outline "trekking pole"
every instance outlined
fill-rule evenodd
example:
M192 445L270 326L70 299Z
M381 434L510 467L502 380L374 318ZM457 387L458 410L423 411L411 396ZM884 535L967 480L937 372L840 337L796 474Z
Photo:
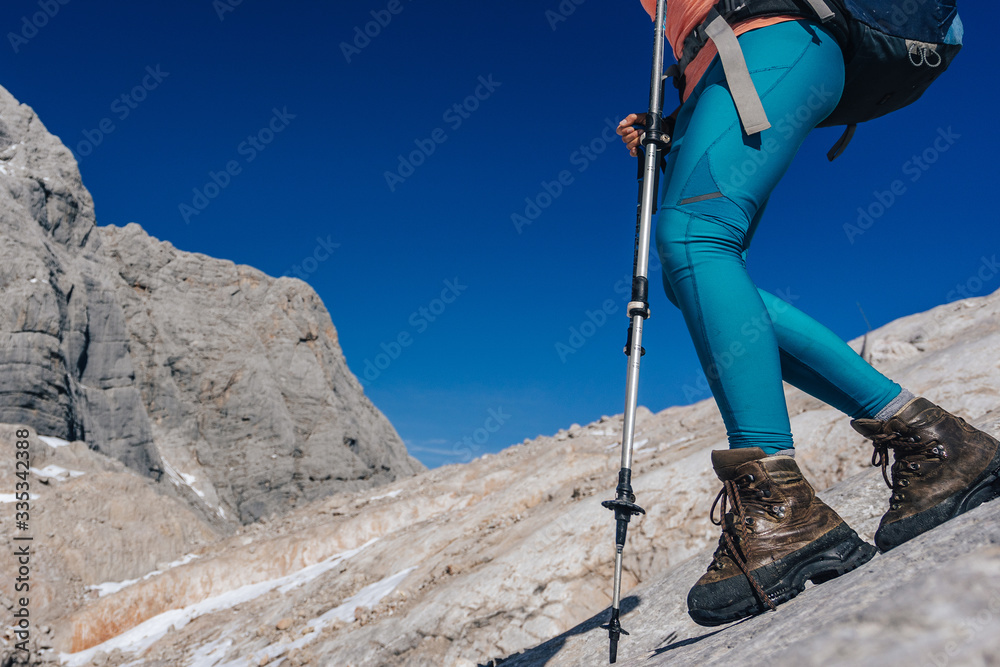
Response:
M634 266L631 299L626 310L630 319L625 352L628 357L626 392L626 402L623 427L621 463L615 500L602 502L603 506L615 512L616 523L614 585L610 621L602 627L609 631L611 664L616 662L619 637L629 634L620 626L620 615L622 560L628 525L631 517L646 512L635 503L635 497L631 485L631 472L640 358L645 352L641 345L643 321L649 317L648 290L648 259L650 247L651 225L658 183L658 172L661 156L666 154L669 140L663 133L662 100L665 0L657 0L649 108L642 143L646 148L644 156L640 151L639 200L637 212Z

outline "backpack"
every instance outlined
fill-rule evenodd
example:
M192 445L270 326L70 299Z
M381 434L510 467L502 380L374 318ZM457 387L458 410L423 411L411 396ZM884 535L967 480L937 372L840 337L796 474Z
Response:
M716 45L745 131L749 136L770 127L731 26L753 17L785 15L797 15L820 20L840 44L845 60L845 89L838 106L819 126L848 125L845 133L827 155L831 161L841 154L854 134L857 124L880 117L915 102L950 64L961 48L964 29L956 7L956 0L721 0L710 11L706 20L685 39L681 59L674 67L675 84L683 91L683 71L710 38Z

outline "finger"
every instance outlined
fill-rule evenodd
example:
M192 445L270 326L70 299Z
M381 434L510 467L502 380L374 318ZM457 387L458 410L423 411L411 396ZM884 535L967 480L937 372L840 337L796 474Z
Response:
M632 126L640 123L644 125L645 121L646 113L641 113L639 114L633 113L628 115L623 119L620 122L616 131L620 134L631 129Z
M638 130L632 127L631 127L621 133L622 140L627 143L630 141L634 140L644 134L644 130Z
M623 119L620 122L617 128L619 132L630 129L638 120L638 115L633 113L628 115Z
M630 126L634 123L636 114L629 114L619 122L618 127L620 129L626 128Z

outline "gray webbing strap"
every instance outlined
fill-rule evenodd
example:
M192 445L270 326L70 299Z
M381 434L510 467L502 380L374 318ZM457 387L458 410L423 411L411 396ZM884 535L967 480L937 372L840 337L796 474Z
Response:
M831 19L836 15L833 12L824 0L805 0L823 23Z
M708 23L705 29L706 34L717 47L728 84L745 132L750 135L761 132L771 127L750 75L743 53L733 29L713 7L708 16Z

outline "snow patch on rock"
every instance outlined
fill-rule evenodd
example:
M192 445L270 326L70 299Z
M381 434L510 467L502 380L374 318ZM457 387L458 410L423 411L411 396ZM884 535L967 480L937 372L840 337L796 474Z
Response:
M184 565L200 557L195 554L188 554L179 559L167 564L160 569L155 570L147 574L142 577L118 582L105 582L95 585L87 586L85 590L97 590L99 598L114 593L140 581L149 579L177 566Z
M72 443L64 439L52 436L45 436L39 435L37 439L50 447L55 448L68 446Z
M70 470L54 464L51 464L41 469L30 468L31 472L39 478L48 479L54 479L58 481L63 481L85 475L84 471Z
M311 580L360 552L377 540L372 540L358 548L333 556L325 561L302 569L286 576L245 586L214 596L180 609L174 609L160 614L109 640L85 650L70 654L60 653L61 662L69 667L85 666L97 653L117 650L134 653L150 647L169 632L179 630L193 620L205 615L232 608L255 599L277 588L286 592Z

